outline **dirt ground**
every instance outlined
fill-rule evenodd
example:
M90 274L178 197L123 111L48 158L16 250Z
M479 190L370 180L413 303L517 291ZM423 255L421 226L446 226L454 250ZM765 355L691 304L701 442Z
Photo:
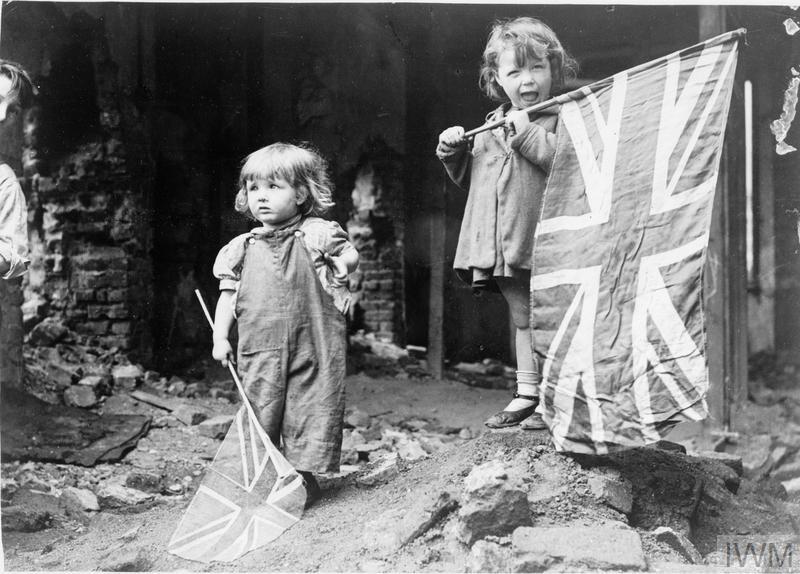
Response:
M155 408L126 397L115 397L110 406L118 412L153 414L154 427L121 462L84 469L62 465L37 465L30 471L63 477L62 484L91 485L135 470L169 472L183 491L131 508L93 513L89 520L59 520L49 528L36 532L2 532L6 571L83 571L108 570L244 572L249 571L283 572L338 571L391 572L399 571L466 572L469 548L455 543L450 519L401 549L384 546L374 538L384 522L392 520L390 511L410 508L424 496L461 490L464 478L475 465L494 457L508 457L515 452L535 449L563 470L564 493L543 506L540 522L558 524L594 524L598 519L613 518L615 513L595 507L579 494L583 470L571 460L552 452L547 433L516 430L488 431L482 421L507 403L510 391L471 387L460 382L390 376L374 378L360 373L347 378L348 409L364 411L374 420L401 427L435 425L440 433L452 437L444 447L417 460L401 460L398 474L384 484L368 487L356 482L357 473L323 479L324 496L304 514L302 520L273 542L231 563L201 564L169 554L165 547L221 441L201 436L194 427L177 424ZM784 493L775 495L744 480L736 507L716 513L707 534L712 538L715 533L792 533L791 502ZM668 547L658 543L641 531L650 570L679 569L714 570L717 566L693 566ZM753 433L770 432L763 425L782 425L774 407L753 405ZM235 412L236 405L209 398L187 400L222 414ZM696 449L699 441L691 429L680 429L674 435ZM19 472L19 465L4 465L4 473Z

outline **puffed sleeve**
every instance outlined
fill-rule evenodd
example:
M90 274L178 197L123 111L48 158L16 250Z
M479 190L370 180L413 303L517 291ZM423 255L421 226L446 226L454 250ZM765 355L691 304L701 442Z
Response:
M307 218L304 222L302 227L304 234L303 240L324 290L331 295L335 306L345 315L349 310L352 298L347 285L333 279L332 271L325 262L324 254L338 257L349 251L357 252L355 248L349 240L349 236L337 222L324 220L320 218Z
M29 264L27 241L27 211L24 197L15 174L8 165L2 164L0 168L0 256L9 263L9 270L1 278L7 280L20 276L26 272Z
M241 271L244 258L245 244L245 234L232 240L220 250L215 260L213 267L213 274L220 282L220 290L236 290L241 276Z
M326 231L324 239L325 243L323 250L333 256L339 256L350 251L355 251L355 248L349 240L349 236L336 221L326 221Z

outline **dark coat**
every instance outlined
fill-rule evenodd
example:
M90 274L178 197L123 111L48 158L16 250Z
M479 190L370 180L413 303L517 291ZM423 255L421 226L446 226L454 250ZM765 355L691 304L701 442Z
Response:
M502 259L506 266L530 271L535 227L540 216L541 201L549 171L555 154L557 114L555 110L536 115L525 130L506 139L503 127L477 134L471 149L465 146L450 154L437 150L437 154L454 183L469 192L453 266L462 278L471 280L471 267L491 271L497 262L497 245L502 249ZM487 116L487 121L494 121L503 117L509 106L505 104Z

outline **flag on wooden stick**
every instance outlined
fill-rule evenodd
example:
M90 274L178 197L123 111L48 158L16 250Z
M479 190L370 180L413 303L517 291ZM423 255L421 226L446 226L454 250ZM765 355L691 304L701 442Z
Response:
M230 370L243 401L214 459L205 474L197 491L168 544L168 551L184 558L207 563L213 561L229 562L273 540L301 518L306 500L306 491L302 478L271 441L258 421L232 364ZM208 320L213 322L200 294L196 292Z
M541 217L536 233L531 283L534 348L540 360L543 379L540 409L558 450L593 453L656 442L679 421L705 419L708 382L702 309L701 280L725 128L736 65L738 40L745 30L738 30L623 72L557 98L561 104L557 134L557 150L545 192Z

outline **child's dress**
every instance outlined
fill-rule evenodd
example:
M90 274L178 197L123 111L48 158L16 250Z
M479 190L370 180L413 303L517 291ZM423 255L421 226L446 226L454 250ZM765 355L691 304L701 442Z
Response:
M539 217L547 176L555 154L556 110L546 110L536 116L522 133L507 137L503 126L477 134L471 150L465 146L450 154L436 152L454 183L469 191L454 261L454 267L458 276L475 287L494 287L493 276L527 279L530 272L535 227ZM487 121L500 120L508 112L509 103L488 114Z
M238 368L248 397L264 429L276 445L282 444L283 455L299 470L318 473L339 471L344 409L344 387L346 342L345 321L342 311L346 303L340 289L332 286L323 253L337 256L353 247L339 224L314 217L298 217L279 230L255 229L232 240L218 253L213 274L220 279L220 289L237 289L235 309L238 326Z

